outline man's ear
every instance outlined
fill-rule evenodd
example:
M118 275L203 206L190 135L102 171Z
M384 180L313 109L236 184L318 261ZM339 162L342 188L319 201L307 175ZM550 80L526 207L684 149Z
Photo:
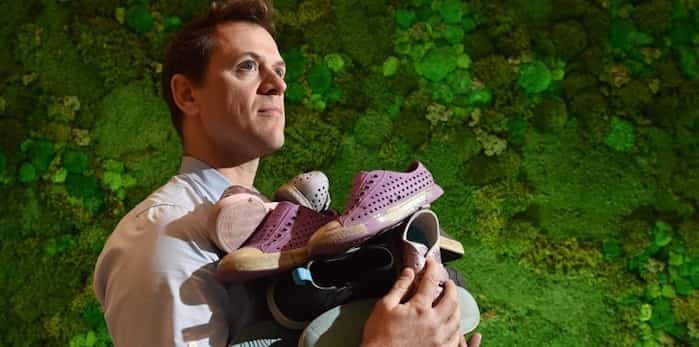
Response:
M190 82L188 78L181 74L174 74L170 81L170 85L174 101L176 104L182 111L186 115L195 115L199 113L199 109L198 104L194 96L193 84Z

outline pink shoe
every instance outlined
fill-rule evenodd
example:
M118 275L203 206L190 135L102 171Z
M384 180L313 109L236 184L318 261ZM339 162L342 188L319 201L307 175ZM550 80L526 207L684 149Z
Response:
M310 238L320 227L336 219L336 215L319 213L308 208L286 201L281 201L267 216L248 241L244 243L242 248L233 251L227 255L219 262L217 272L220 279L226 281L242 281L264 276L292 268L304 264L310 260L307 245Z
M238 185L232 185L226 189L219 200L215 205L210 218L209 228L210 238L219 249L229 253L239 248L249 238L265 217L275 206L265 196L251 189ZM326 175L319 171L313 171L297 175L278 189L275 194L275 201L290 201L325 214L336 213L329 209L330 204L329 183Z
M266 204L263 196L253 191L241 186L233 185L226 189L219 200L215 204L210 215L208 229L209 233L209 237L218 248L228 253L239 248L253 233L271 209Z
M400 233L396 235L395 254L402 254L398 257L400 270L406 267L410 267L414 270L416 275L414 283L419 283L424 271L424 267L427 259L432 258L441 266L441 283L444 283L449 277L448 273L442 264L440 252L440 231L438 217L432 210L426 209L420 209L410 217L404 225L400 227Z
M435 183L431 174L419 161L414 161L405 172L398 172L379 170L366 172L362 171L355 175L347 209L338 219L338 223L331 223L318 230L309 241L309 251L312 256L339 254L398 224L421 208L426 207L443 194L443 190Z

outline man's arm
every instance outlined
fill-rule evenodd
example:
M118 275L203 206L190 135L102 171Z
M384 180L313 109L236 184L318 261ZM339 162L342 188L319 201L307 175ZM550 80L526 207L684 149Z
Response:
M229 316L230 301L225 288L215 278L215 265L206 250L199 247L202 243L194 231L197 223L190 219L194 215L176 206L150 207L142 213L129 215L121 221L106 244L97 262L95 276L95 288L96 294L105 312L105 319L115 346L172 346L185 347L226 346L229 332Z
M416 292L408 302L401 303L413 282L415 275L412 269L406 268L401 275L390 292L377 303L372 313L365 324L362 347L456 346L478 347L480 343L480 335L476 333L467 345L459 330L460 316L459 302L455 283L451 280L447 280L442 293L435 305L435 300L439 295L439 264L432 259L428 259L425 269L425 273Z

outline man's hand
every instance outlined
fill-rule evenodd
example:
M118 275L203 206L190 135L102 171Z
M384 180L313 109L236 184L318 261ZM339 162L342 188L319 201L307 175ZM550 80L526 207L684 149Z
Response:
M431 258L426 263L424 275L414 295L406 303L401 303L413 283L415 272L411 269L405 269L390 292L384 297L378 301L372 313L365 324L362 347L373 347L448 346L453 347L460 346L479 347L481 335L477 334L467 343L459 331L460 317L459 301L455 283L451 280L447 280L441 296L435 301L439 294L440 271L439 264Z

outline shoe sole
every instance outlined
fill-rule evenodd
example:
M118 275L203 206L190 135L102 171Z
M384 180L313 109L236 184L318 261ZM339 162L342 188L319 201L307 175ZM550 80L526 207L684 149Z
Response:
M256 248L250 247L243 247L226 255L219 263L217 269L217 275L221 280L230 281L243 281L290 269L308 262L310 259L307 247L300 248L272 253L265 253Z
M438 245L442 254L443 261L449 261L461 258L464 254L464 250L463 245L459 241L442 236L438 240Z
M213 242L222 250L228 253L235 251L251 236L267 214L269 210L261 200L253 195L245 194L249 196L236 199L222 200L217 207L218 211L214 211L215 218L214 227L210 229Z
M404 219L420 209L428 207L431 202L437 199L444 192L439 186L434 185L415 194L408 199L400 203L372 216L378 222L379 226L373 230L369 230L364 223L357 224L345 227L338 223L331 223L327 224L314 233L310 239L308 245L310 256L327 256L341 253L352 247L356 246L369 239L401 223Z

